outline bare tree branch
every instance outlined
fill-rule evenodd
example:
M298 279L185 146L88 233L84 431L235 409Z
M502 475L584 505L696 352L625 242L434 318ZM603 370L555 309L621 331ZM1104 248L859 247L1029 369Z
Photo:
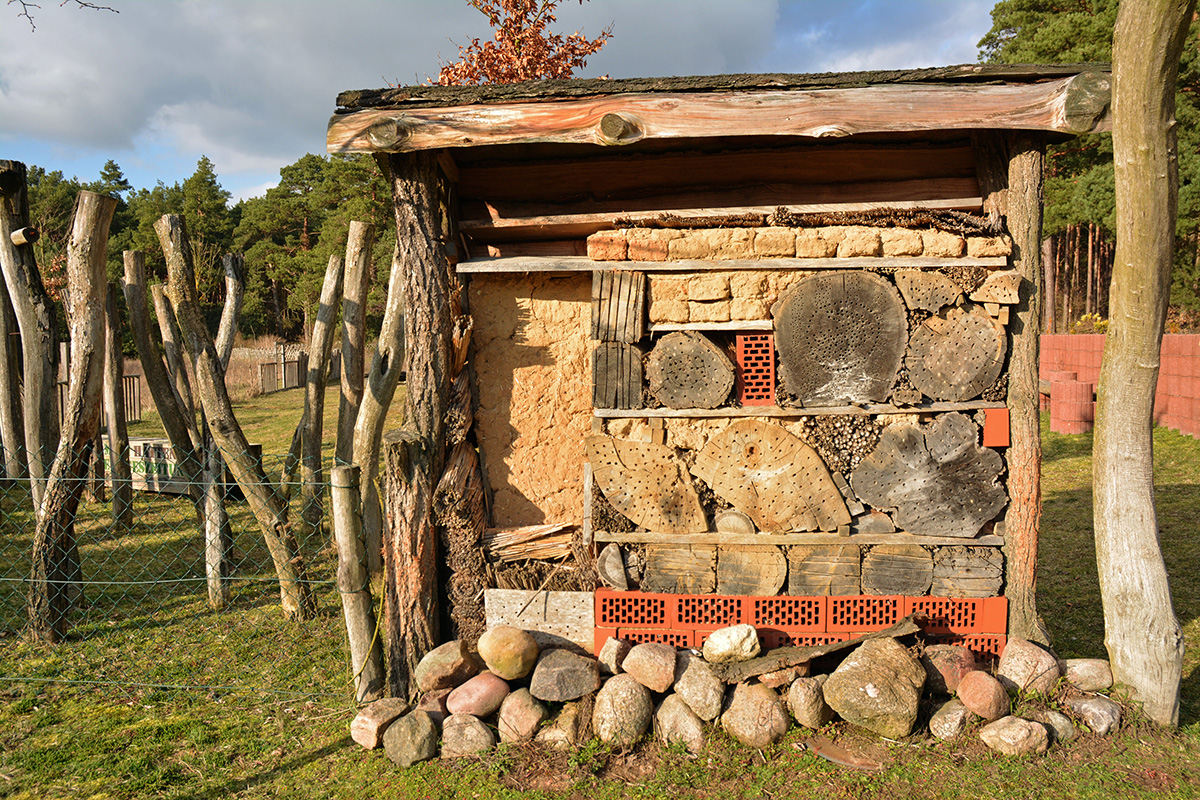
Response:
M17 14L18 19L24 18L29 22L32 32L37 30L31 9L41 9L41 5L27 0L6 0L6 5L16 5L21 11ZM117 9L84 0L63 0L59 3L60 7L73 3L75 7L88 9L109 11L113 13L120 13Z

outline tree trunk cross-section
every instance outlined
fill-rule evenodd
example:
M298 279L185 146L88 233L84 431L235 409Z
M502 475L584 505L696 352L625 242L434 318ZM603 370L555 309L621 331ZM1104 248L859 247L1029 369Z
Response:
M936 313L946 306L953 304L962 296L961 288L948 277L940 272L917 270L901 270L894 274L896 283L909 309L930 311Z
M972 306L967 309L953 307L925 321L912 335L906 362L913 385L926 395L936 400L963 401L976 397L993 385L1000 374L1007 350L1006 332L1004 327L987 315L981 306Z
M707 530L707 520L694 488L669 447L647 442L634 442L601 436L590 436L585 441L587 457L592 467L594 478L609 502L619 511L637 524L650 530L671 533L687 533Z
M805 278L788 291L774 309L775 339L783 388L802 406L838 405L848 403L883 402L889 395L900 367L908 337L907 313L898 291L886 279L867 272L838 272Z
M929 551L919 545L882 545L871 548L862 558L862 589L864 594L882 595L922 596L929 592L933 571L933 562Z
M1004 559L1000 549L992 547L949 546L938 549L934 557L931 594L940 597L993 597L999 594L1004 572Z
M717 594L724 595L772 596L778 593L786 581L788 570L788 563L781 550L774 546L748 546L717 547Z
M876 449L860 463L850 479L855 495L877 509L896 509L895 520L899 528L913 534L970 538L976 536L983 524L992 519L1005 507L1008 497L998 481L1004 465L998 452L978 446L978 428L966 415L952 413L941 416L926 428L902 421L886 428Z
M641 590L649 592L662 592L678 594L711 594L716 587L717 548L712 546L647 546L646 551L647 562L641 582Z
M666 407L674 409L695 408L715 408L724 403L733 387L735 374L733 362L725 352L701 333L686 331L667 334L656 345L646 358L645 369L649 389L652 395Z
M788 555L788 593L797 596L816 596L857 595L861 593L861 555L858 545L823 545L819 546L795 546L790 548Z
M692 473L709 485L719 497L750 516L762 531L835 531L840 525L849 525L851 518L843 498L819 455L803 441L780 426L755 420L740 420L710 439L697 456Z

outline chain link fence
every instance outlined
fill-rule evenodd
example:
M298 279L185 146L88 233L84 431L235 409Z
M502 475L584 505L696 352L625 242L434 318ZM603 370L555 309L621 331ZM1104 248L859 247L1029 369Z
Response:
M330 531L328 474L317 498L325 509L325 523L314 530L300 523L304 512L301 485L279 486L284 456L263 456L263 466L276 491L290 495L287 518L317 612L310 620L286 620L281 607L279 583L261 528L235 483L225 483L225 505L229 518L225 570L229 600L222 609L211 608L206 578L205 531L182 470L173 463L165 480L146 482L147 473L160 474L164 467L149 465L142 446L132 460L135 468L132 523L114 523L111 487L91 476L72 525L78 560L69 570L67 636L60 644L43 643L32 631L29 606L36 521L29 480L0 479L0 682L57 682L128 689L199 690L216 696L241 689L352 702L350 663L336 582L336 556Z

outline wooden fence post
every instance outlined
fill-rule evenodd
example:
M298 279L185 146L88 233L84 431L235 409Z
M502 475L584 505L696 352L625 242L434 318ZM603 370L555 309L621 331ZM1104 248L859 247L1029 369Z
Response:
M356 465L339 465L332 468L331 479L333 525L338 557L337 583L351 652L351 664L354 676L356 702L361 704L371 702L382 697L386 677L383 666L382 651L370 586L365 545L362 535L360 509L360 468Z
M112 489L112 506L113 522L120 527L129 527L133 520L133 499L125 400L123 396L123 356L120 345L120 322L117 305L117 286L111 281L107 287L105 308L106 318L104 391Z

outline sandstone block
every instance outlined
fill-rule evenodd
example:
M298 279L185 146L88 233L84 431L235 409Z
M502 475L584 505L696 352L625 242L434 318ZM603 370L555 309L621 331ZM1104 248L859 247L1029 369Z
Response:
M971 236L966 239L966 249L968 257L999 257L1011 255L1012 245L1011 240L1006 236L987 237L983 236Z
M729 274L729 287L731 295L735 298L740 299L765 298L770 290L769 273L762 271L740 271ZM788 229L776 229L786 231L789 238L794 244L794 234Z
M687 323L689 318L689 303L685 300L654 300L649 304L648 313L650 323Z
M714 230L700 229L680 231L680 237L670 240L668 248L668 259L673 260L698 259L709 260L714 258L721 245L721 238L728 235L725 230Z
M716 249L715 256L718 260L750 259L755 257L754 245L756 229L752 228L730 228L728 229L721 229L723 234L718 240L720 246Z
M409 706L407 702L398 698L383 698L372 703L359 711L351 724L351 736L354 741L366 749L376 749L382 745L383 735L388 726L408 710Z
M688 297L689 278L667 275L653 275L649 276L649 294L651 302L663 300L673 300L686 301Z
M755 229L753 247L755 255L759 257L794 257L796 247L796 240L794 231L789 228L766 227Z
M750 299L736 298L730 301L729 312L731 320L770 320L770 307L765 299Z
M627 674L620 674L609 679L596 695L592 720L594 733L603 742L623 747L631 746L648 731L652 716L652 704L649 690Z
M879 256L882 252L882 242L879 228L863 226L845 226L844 235L837 248L837 257L842 258Z
M708 302L688 302L688 321L693 322L725 322L730 320L731 304L728 300Z
M712 301L727 300L731 297L729 277L722 273L701 273L689 278L687 286L687 296L689 301Z
M590 259L598 261L620 261L625 260L628 250L625 230L598 231L587 238L587 254Z
M830 258L837 256L838 244L843 236L839 228L811 228L809 229L797 229L796 234L796 257L803 258Z
M504 680L517 680L525 677L531 673L536 663L539 652L538 646L532 635L526 631L512 626L502 625L490 628L480 637L477 647L479 655L492 673Z
M649 642L635 645L629 652L623 663L623 670L644 686L654 692L661 693L666 691L673 685L676 662L676 648L670 644Z
M922 255L923 249L923 242L919 232L911 229L903 228L885 228L880 231L882 255L886 257L909 257Z
M931 257L957 258L962 256L965 250L965 242L962 236L943 231L929 230L920 232L923 244L923 256Z
M679 237L680 232L675 230L635 228L626 230L627 240L627 258L631 261L664 261L668 259L668 249L670 241Z

